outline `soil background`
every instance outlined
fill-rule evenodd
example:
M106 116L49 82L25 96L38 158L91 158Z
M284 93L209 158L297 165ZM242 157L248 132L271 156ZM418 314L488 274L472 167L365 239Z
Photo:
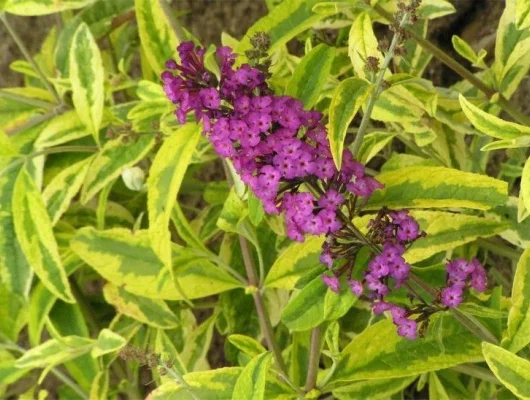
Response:
M224 31L237 38L241 38L248 28L268 11L264 0L172 0L173 8L179 12L181 23L205 44L220 44L220 34ZM496 26L504 8L504 0L450 0L458 12L431 22L429 28L429 38L454 57L465 63L454 51L451 44L451 37L456 34L470 43L475 50L485 48L491 57L494 51ZM10 16L10 22L22 38L32 54L36 52L56 16L30 17L22 17ZM21 84L21 76L9 69L10 62L23 57L5 30L4 26L0 23L0 87L11 87ZM425 77L432 80L437 85L447 85L458 81L459 77L434 59L429 66ZM526 113L530 113L530 104L529 100L530 84L528 80L524 80L521 88L514 96L513 101Z

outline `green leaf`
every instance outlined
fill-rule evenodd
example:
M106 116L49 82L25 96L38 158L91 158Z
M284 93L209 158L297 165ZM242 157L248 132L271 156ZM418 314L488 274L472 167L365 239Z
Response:
M18 154L18 152L16 148L13 144L10 139L6 134L6 133L1 130L0 131L0 157L9 157L14 156Z
M389 144L396 135L397 134L386 132L372 132L365 135L362 143L359 149L356 159L363 164L366 164L374 157L388 144Z
M377 99L371 115L372 119L385 122L398 122L402 123L411 122L416 122L421 119L427 107L408 90L404 87L400 85L395 85L381 93ZM432 99L430 99L431 105L432 108Z
M177 38L158 1L146 0L136 0L135 3L136 16L138 25L139 34L143 51L147 60L155 73L159 75L165 68L165 63L168 59L173 58L179 43L179 38Z
M238 233L238 224L248 213L248 211L245 203L237 193L235 189L236 188L232 188L229 193L228 197L224 203L220 214L216 224L221 229L226 232Z
M454 208L467 208L485 210L507 202L507 183L484 175L470 173L443 167L417 166L419 167L407 167L377 175L378 180L385 185L384 189L375 191L367 204L368 209L378 209L384 206L392 208L420 208L424 207L435 208L449 207Z
M516 0L515 16L516 18L516 28L519 30L527 29L530 28L530 0Z
M425 338L418 340L409 340L398 336L394 325L391 320L384 320L370 326L360 334L342 351L335 374L331 379L330 383L346 382L367 379L400 378L452 367L463 363L481 361L482 357L480 345L480 341L451 317L444 316L443 330L441 340L437 334L429 333ZM439 339L443 344L443 349L439 345Z
M106 301L117 309L117 311L141 322L156 328L167 329L175 328L180 322L169 308L164 301L137 296L130 293L120 287L107 283L103 290L104 296Z
M527 346L530 342L530 248L524 251L519 260L514 277L512 291L512 305L509 312L506 335L503 339L502 346L515 353Z
M351 60L353 67L356 76L363 79L367 77L365 68L366 66L366 60L369 56L378 58L378 59L381 64L384 58L378 48L378 41L374 33L370 16L368 12L360 12L353 22L349 32L348 49L348 54Z
M525 135L530 135L530 128L516 123L505 121L482 110L466 100L464 96L460 94L459 98L462 109L467 117L478 130L483 133L490 136L501 139L515 139Z
M50 14L68 10L79 9L95 2L97 0L5 0L4 7L3 5L4 10L12 14L24 16L36 16Z
M347 130L354 117L366 99L374 88L367 82L361 79L355 78L349 78L341 82L336 88L332 98L329 110L329 138L331 150L335 164L339 170L342 162L342 154Z
M180 128L165 140L155 157L149 173L149 177L147 181L148 193L149 234L156 253L168 267L170 263L171 252L170 241L169 222L173 208L181 183L199 139L201 130L198 125L190 123Z
M249 189L248 196L248 215L251 222L254 226L258 226L263 219L265 215L264 209L260 199L256 197L254 193Z
M137 230L134 235L129 230L117 228L103 231L99 231L91 227L85 227L78 231L76 235L71 241L71 247L86 263L92 267L104 278L117 286L121 286L129 292L142 296L155 299L182 300L182 296L175 288L169 276L169 270L165 268L163 263L153 250L147 231ZM176 274L187 298L200 298L238 287L240 283L223 270L215 266L191 250L175 246L176 252L174 262Z
M202 250L208 253L209 251L206 247L201 240L198 235L191 226L183 213L181 208L178 202L175 202L171 215L171 219L181 239L185 241L188 245L197 249Z
M65 302L75 302L60 258L56 241L53 233L51 221L49 217L43 200L33 180L24 167L18 175L13 192L13 215L15 231L21 248L30 265L46 287Z
M98 338L91 352L92 357L96 358L106 354L118 351L122 348L127 344L127 340L118 334L114 332L109 329L104 329L99 332Z
M408 387L411 383L417 379L416 374L410 377L391 379L372 379L355 383L333 390L333 395L340 400L351 400L368 399L373 400L386 399Z
M442 383L438 377L436 373L432 372L429 375L429 386L428 384L429 392L429 400L451 400L447 392Z
M15 364L17 368L43 368L57 365L80 356L90 351L93 346L94 341L83 337L75 336L70 336L59 339L51 339L42 344L27 351L23 356L18 359Z
M530 399L530 361L524 359L502 348L492 344L484 342L482 346L484 356L488 365L494 374L502 383L508 389L519 398L524 399Z
M322 250L323 238L319 237L311 236L301 243L295 242L290 245L279 255L269 271L265 280L265 286L270 288L272 287L293 290L300 279L305 276L309 276L318 270L322 270L322 265L318 259Z
M530 212L530 156L526 161L524 166L523 171L521 178L521 185L520 194L527 211Z
M451 2L447 0L425 0L420 3L418 11L418 16L423 19L433 19L445 16L453 13L456 11L455 8Z
M328 287L323 282L321 277L319 275L300 291L292 297L282 312L281 319L284 324L292 331L302 331L310 329L322 323L325 319L324 310L324 299L328 291Z
M81 138L87 136L90 132L80 118L75 110L70 110L52 119L39 136L35 145L38 148L44 148L51 147Z
M244 368L236 382L232 396L232 400L263 400L265 396L266 377L272 360L272 352L267 352L253 358Z
M299 99L304 105L306 109L311 109L317 102L331 70L335 54L335 48L320 44L314 48L307 54L302 59L293 72L293 74L285 90L285 94Z
M481 151L488 151L502 149L506 149L526 147L530 147L530 135L528 136L521 136L514 139L507 139L497 140L487 144L480 148Z
M108 398L109 380L109 370L104 370L98 372L93 381L91 386L89 395L91 399L95 399L100 400Z
M228 337L229 342L237 348L246 354L253 358L267 351L263 346L263 345L253 338L245 335L237 334L233 334Z
M246 50L251 49L250 39L256 32L265 32L270 36L271 42L270 53L274 52L278 50L290 40L300 33L308 29L321 19L330 14L322 13L317 14L312 11L313 6L322 0L285 0L272 9L268 14L260 19L255 23L249 29L234 51L239 54L244 54Z
M83 182L92 158L87 158L63 170L52 179L45 189L42 194L43 199L46 205L47 211L54 226L62 215L68 208L72 200L76 195L80 189Z
M179 353L174 344L172 340L174 337L172 333L168 332L170 336L162 329L157 329L156 334L154 348L154 352L158 353L165 360L173 360L173 367L180 375L184 375L187 371L185 366L183 362L180 357ZM184 323L181 321L181 325Z
M464 58L469 61L475 66L479 66L482 68L487 68L486 64L484 63L483 59L486 55L486 51L482 51L479 57L475 52L468 43L456 35L452 35L452 43L455 50L459 54Z
M111 182L120 176L124 169L131 167L143 159L153 147L155 142L154 135L141 136L137 141L131 141L124 144L120 138L115 139L107 142L94 158L89 168L84 181L81 193L81 201L84 205L90 200L101 190Z
M9 98L0 97L0 129L1 129L7 132L12 129L15 129L25 123L30 116L42 113L42 108L27 104L27 103ZM10 92L17 95L53 102L53 98L50 98L48 92L41 89L26 87L25 88L19 87L17 88L7 88L2 90L6 92Z
M292 331L302 331L310 329L320 324L326 320L334 320L339 318L345 314L357 300L357 297L352 294L347 284L343 283L338 294L332 291L324 284L320 275L315 278L300 291L292 297L284 309L281 315L282 322Z
M17 381L25 375L30 369L20 369L15 366L15 360L10 357L0 354L2 356L0 359L0 385L4 386L5 385L9 385Z
M500 205L494 209L488 212L488 216L494 216L498 219L501 219L510 223L510 228L499 234L503 239L523 249L530 248L530 219L518 220L518 198L514 197L509 197L508 202Z
M32 270L16 237L13 212L13 189L20 169L13 169L0 175L0 202L1 206L0 215L0 279L9 291L28 297L33 276ZM9 160L0 160L0 169L8 164Z
M105 97L104 86L104 71L100 52L96 42L91 33L87 24L81 23L75 33L70 51L69 61L70 69L70 78L72 85L72 99L77 113L80 119L92 134L96 142L99 143L99 131L102 122Z
M29 341L32 346L37 346L40 342L43 329L49 313L57 300L57 297L51 292L41 283L39 283L33 288L30 299L28 329ZM84 264L73 252L69 251L65 254L63 254L62 259L66 274L70 275Z
M20 294L15 292L10 291L6 285L0 283L0 333L14 342L16 342L21 329L26 325L28 318L27 300Z
M202 257L187 249L181 248L178 256L173 259L173 264L174 278L177 279L183 293L174 290L167 299L184 300L183 294L187 299L201 298L233 289L235 288L242 287L242 284L222 269L214 265Z
M527 73L530 65L530 30L526 29L517 29L516 24L518 15L516 1L511 0L505 3L505 8L498 25L495 46L495 61L492 67L497 90L506 97L509 98L519 86L521 81Z
M76 304L68 304L58 300L54 305L53 308L48 316L46 325L48 331L52 337L62 342L65 340L65 336L76 336L85 338L89 338L89 331L82 312L80 306ZM78 357L65 363L64 366L72 377L83 389L88 390L97 373L98 367L96 361L88 354L83 354ZM45 370L41 376L41 380L47 371Z
M415 263L428 258L436 253L454 248L473 241L480 237L489 237L504 231L509 225L505 222L469 215L437 211L420 211L418 210L411 213L418 221L422 230L426 230L427 236L417 241L407 250L405 258L410 263Z
M214 314L191 332L186 339L183 352L180 355L183 363L188 371L204 370L209 368L206 358L207 353L210 346L216 319L217 319L217 313Z
M197 399L220 400L232 399L232 393L238 377L242 369L238 367L226 367L209 371L193 372L186 374L183 378L195 395L191 395L187 389L183 386L173 382L166 383L160 386L151 393L151 400L193 400Z

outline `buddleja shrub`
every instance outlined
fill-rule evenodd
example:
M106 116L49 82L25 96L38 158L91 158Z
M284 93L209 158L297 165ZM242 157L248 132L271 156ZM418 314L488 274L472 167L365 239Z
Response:
M530 398L530 250L530 160L530 120L509 101L530 67L530 5L524 0L508 0L498 28L494 55L488 56L454 35L455 60L427 40L428 22L456 11L447 0L416 2L287 0L266 2L270 13L255 23L241 40L222 34L222 46L202 44L183 28L166 0L84 0L70 1L4 0L0 18L25 57L10 66L24 77L24 87L0 88L0 390L3 396L76 399L141 398L161 399L434 398ZM31 56L9 21L9 13L28 16L58 13L59 25L51 27L38 54ZM442 89L421 77L434 56L463 77L460 82ZM373 23L387 25L376 38ZM298 51L289 52L286 43L297 43Z

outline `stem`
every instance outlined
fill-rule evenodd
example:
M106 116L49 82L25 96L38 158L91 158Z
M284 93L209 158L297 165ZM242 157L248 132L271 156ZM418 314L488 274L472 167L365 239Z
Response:
M63 104L63 102L59 95L55 89L48 80L38 65L33 59L30 54L23 41L13 29L9 23L5 14L0 14L0 19L26 59L37 73L40 77L43 83L47 89L52 95L58 104Z
M16 93L10 92L6 90L0 89L0 97L6 98L20 102L49 110L54 108L57 105L42 100L36 99L29 97L20 95Z
M530 126L530 119L516 108L508 99L487 85L470 71L465 68L452 57L426 39L416 33L409 27L405 27L410 37L426 51L430 53L439 60L463 78L467 80L474 86L485 94L489 98L498 93L499 97L497 104L515 120L523 125ZM379 14L389 21L392 21L392 15L385 10L380 5L376 5L372 8Z
M187 41L188 37L185 31L181 27L173 13L169 4L166 0L159 0L159 3L173 31L179 42Z
M276 365L284 376L287 377L287 369L281 353L281 351L274 337L274 334L269 316L265 307L263 299L256 274L254 264L248 244L247 240L242 236L238 235L245 268L248 279L248 284L257 288L258 289L253 295L253 297L258 316L261 331L265 338L268 348L272 350L275 358ZM227 165L223 159L223 167L228 184L229 187L232 187L234 183Z
M252 286L258 287L258 289L253 295L253 297L258 315L262 332L269 348L273 351L277 366L283 374L287 374L287 369L282 356L281 351L274 337L272 326L268 313L266 309L262 295L258 286L258 280L255 271L254 262L253 262L247 240L243 236L239 235L239 240L249 284Z
M320 340L322 333L322 326L318 326L312 329L310 346L309 361L309 366L306 380L305 391L308 392L315 388L318 374L320 355Z
M376 78L375 85L371 95L366 109L364 113L356 136L351 150L354 158L355 157L361 145L369 123L371 114L378 98L383 89L381 87L383 82L385 73L390 63L394 57L394 53L397 46L402 39L402 37L398 28L394 35L387 53L385 54L385 58ZM409 20L409 16L406 12L400 21L399 28L403 28Z

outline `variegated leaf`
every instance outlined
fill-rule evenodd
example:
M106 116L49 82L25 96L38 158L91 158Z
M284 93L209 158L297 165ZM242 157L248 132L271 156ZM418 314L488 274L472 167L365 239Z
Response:
M70 78L72 85L72 97L75 108L80 119L92 134L96 143L99 143L99 131L102 122L105 97L104 86L104 71L100 51L96 42L87 24L81 23L75 33L70 51L69 61L70 65Z

